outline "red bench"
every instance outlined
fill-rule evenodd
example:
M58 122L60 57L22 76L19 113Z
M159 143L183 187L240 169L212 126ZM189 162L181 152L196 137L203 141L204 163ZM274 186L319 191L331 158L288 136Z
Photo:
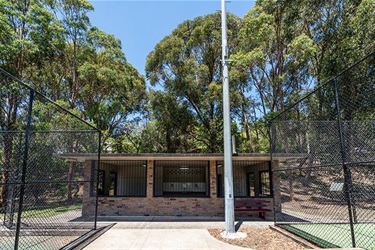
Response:
M237 212L259 212L259 217L264 219L265 221L267 212L271 212L271 210L267 208L269 201L263 200L246 199L242 199L240 200L234 200L234 211Z

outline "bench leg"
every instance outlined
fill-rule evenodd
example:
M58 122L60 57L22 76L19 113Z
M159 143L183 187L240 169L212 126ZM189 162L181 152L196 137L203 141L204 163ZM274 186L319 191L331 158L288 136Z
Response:
M259 217L264 219L265 221L266 219L266 212L259 212Z

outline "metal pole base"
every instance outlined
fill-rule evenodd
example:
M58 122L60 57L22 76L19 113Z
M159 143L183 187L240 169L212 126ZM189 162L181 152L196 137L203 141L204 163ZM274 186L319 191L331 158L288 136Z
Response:
M247 234L242 232L228 233L225 231L220 234L221 236L221 237L229 239L235 239L246 238L247 236Z

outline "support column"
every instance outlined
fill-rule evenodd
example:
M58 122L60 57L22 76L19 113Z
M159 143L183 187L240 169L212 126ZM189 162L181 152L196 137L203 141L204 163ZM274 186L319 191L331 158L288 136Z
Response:
M148 160L147 163L147 190L146 194L147 198L152 198L153 196L154 190L153 192L154 184L154 161L152 160Z
M272 168L271 172L272 176L272 186L271 186L273 190L273 203L274 201L273 210L274 220L275 224L279 221L278 217L281 213L281 199L280 180L279 176L280 172L278 171L274 171L272 170L277 170L279 167L279 161L274 160L270 163L272 164Z
M210 195L211 199L215 198L216 200L217 196L217 180L216 161L214 160L210 160L209 169L210 167L209 171L210 177L209 175L210 181Z

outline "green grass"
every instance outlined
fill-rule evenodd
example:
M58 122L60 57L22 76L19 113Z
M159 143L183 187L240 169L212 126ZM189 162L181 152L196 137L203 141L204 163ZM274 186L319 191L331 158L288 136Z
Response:
M46 218L51 217L68 212L73 210L80 209L81 209L82 205L80 204L73 204L75 205L64 206L62 205L54 207L46 208L34 209L26 210L22 212L22 218L26 219L29 218Z
M284 225L285 229L315 244L322 247L329 248L348 248L352 247L350 224L299 224L297 225ZM361 247L367 249L375 249L375 224L355 224L354 226L356 245L356 247Z

